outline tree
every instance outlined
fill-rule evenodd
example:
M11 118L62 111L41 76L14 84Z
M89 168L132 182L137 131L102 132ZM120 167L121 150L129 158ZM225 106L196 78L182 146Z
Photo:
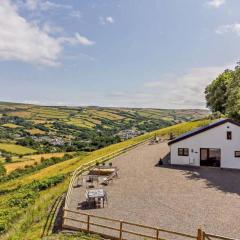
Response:
M237 65L233 71L229 70L226 70L215 79L212 83L207 86L205 90L205 94L207 102L207 106L212 110L213 114L220 116L222 114L237 120L240 120L240 62L238 62Z
M221 114L226 114L227 111L227 107L228 97L230 93L228 89L228 88L232 81L234 74L234 72L230 70L226 70L221 74L210 84L206 87L205 91L205 95L207 103L207 107L209 107L213 113L218 112L223 113Z
M228 116L235 119L240 120L240 66L238 65L235 69L234 73L233 78L228 87L228 91L227 96L228 94L227 107L227 112Z
M12 158L10 155L6 156L5 161L5 162L9 163L12 162Z

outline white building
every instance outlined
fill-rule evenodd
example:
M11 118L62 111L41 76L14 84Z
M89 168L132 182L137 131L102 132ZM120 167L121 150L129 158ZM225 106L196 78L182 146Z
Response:
M171 164L181 165L204 166L214 166L224 168L240 169L240 124L230 119L221 119L210 124L206 126L192 131L182 135L172 140L168 143L170 147L171 160Z

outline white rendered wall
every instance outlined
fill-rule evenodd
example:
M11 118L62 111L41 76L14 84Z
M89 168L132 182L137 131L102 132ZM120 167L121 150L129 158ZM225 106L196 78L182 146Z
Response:
M200 148L221 148L221 168L235 168L240 169L240 158L235 158L235 151L240 151L240 127L235 125L231 123L225 123L223 124L203 132L196 135L170 145L171 153L171 164L187 165L200 166ZM178 156L178 148L189 148L189 156ZM227 140L226 136L228 131L232 131L232 140Z

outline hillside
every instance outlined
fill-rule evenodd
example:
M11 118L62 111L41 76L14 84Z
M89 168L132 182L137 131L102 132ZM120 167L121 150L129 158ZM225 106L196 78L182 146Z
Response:
M176 135L176 136L184 132L200 126L208 124L210 120L202 120L200 121L196 121L178 124L145 134L120 143L114 144L104 148L88 153L83 153L75 157L67 159L63 161L56 161L55 164L41 166L41 168L37 165L29 170L20 172L16 175L11 175L11 177L2 177L0 183L1 194L0 197L0 229L1 239L39 239L44 230L51 235L54 220L54 216L52 210L54 204L67 189L69 181L69 174L75 169L81 165L94 159L139 142L155 135L156 134L162 137L168 137L170 133ZM52 235L48 239L68 239L68 236ZM52 217L53 221L46 229L46 221ZM14 228L11 227L14 223ZM95 237L91 239L96 239Z
M0 102L0 140L2 144L0 144L0 150L7 153L21 155L29 154L35 152L41 153L54 152L92 151L108 145L140 135L144 133L158 129L178 123L203 118L209 113L205 110L178 110L156 109L109 108L99 107L70 107L42 106L22 104ZM20 148L13 145L6 145L9 143L26 147Z

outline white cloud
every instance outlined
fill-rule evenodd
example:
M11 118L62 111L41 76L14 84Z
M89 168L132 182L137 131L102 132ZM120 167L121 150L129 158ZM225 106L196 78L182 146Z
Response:
M83 45L85 45L90 46L95 44L96 43L90 40L86 37L82 36L78 33L76 33L75 36L77 42Z
M45 0L19 0L20 6L25 7L29 10L33 11L36 10L40 10L45 11L52 10L58 8L72 9L72 6L70 5L58 4L51 1Z
M35 10L36 9L38 4L37 0L26 0L25 4L28 9L31 10Z
M90 46L95 44L95 42L90 40L86 37L81 35L78 33L76 33L74 37L63 37L59 38L59 42L63 43L67 43L73 45L79 44L87 46Z
M212 0L206 3L208 4L208 5L215 8L218 8L226 3L226 1L224 0Z
M50 35L57 32L61 32L62 29L51 25L46 23L41 29L35 22L34 24L26 20L26 19L19 15L17 7L10 2L10 0L2 0L0 7L0 60L16 60L31 63L53 66L59 65L59 58L62 51L65 43L69 43L75 45L80 44L89 46L94 44L94 42L83 36L78 33L76 33L74 37L70 38L58 37L60 38L53 37Z
M47 33L52 34L57 33L61 33L65 31L60 27L54 25L50 23L47 23L47 22L43 24L42 30Z
M106 22L110 23L114 23L114 19L110 16L109 16L107 17L106 18Z
M140 107L173 108L205 108L206 106L204 92L206 86L222 72L227 68L233 68L234 64L229 64L224 66L220 66L202 67L189 69L186 73L179 75L168 74L161 77L161 80L155 81L146 82L143 86L139 88L134 91L119 91L108 94L108 103L110 100L112 105L119 106Z
M82 15L80 11L79 10L75 10L70 13L70 17L76 18L80 18L78 19L82 18Z
M0 59L5 60L20 60L26 62L30 62L51 65L56 65L58 57L62 49L61 44L60 46L59 41L50 36L45 32L40 29L35 25L28 22L22 17L17 13L17 8L13 5L7 0L2 0L0 7Z
M148 88L160 91L158 94L162 95L162 101L175 107L190 108L194 108L198 107L203 108L205 107L205 98L204 93L205 87L223 71L228 68L233 68L235 64L226 64L228 65L220 66L205 67L197 68L193 68L188 71L184 74L180 76L171 77L167 77L167 81L163 77L163 81L150 82L145 85Z
M102 25L104 25L108 23L109 24L113 24L115 21L112 16L102 17L103 16L99 17L100 23Z
M231 24L223 25L218 27L215 32L218 34L222 34L230 32L238 34L240 37L240 23L233 23L235 24Z

